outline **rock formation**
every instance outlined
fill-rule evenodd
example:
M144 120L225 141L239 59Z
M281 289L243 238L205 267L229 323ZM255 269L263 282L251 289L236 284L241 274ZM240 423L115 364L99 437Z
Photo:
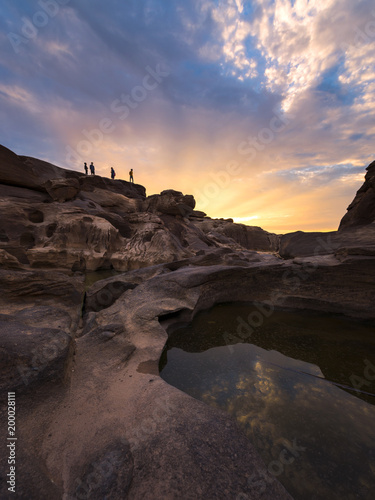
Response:
M375 222L375 161L368 166L364 184L362 186L358 191L353 201L349 206L345 215L342 219L339 228L339 230L371 224Z
M0 287L1 321L0 338L0 387L17 392L17 499L146 499L291 499L280 483L268 474L266 466L231 417L194 399L161 380L157 366L168 335L166 326L191 319L201 310L226 301L257 301L271 307L320 310L374 320L374 224L342 228L337 233L294 233L279 237L260 229L209 218L196 210L193 197L171 190L147 198L144 187L64 170L39 160L19 157L5 148L0 148ZM88 287L86 272L112 270L119 272ZM8 469L5 454L0 456L0 497L7 498L6 474ZM265 489L261 488L255 478L264 478ZM2 409L1 422L7 417Z
M297 257L303 257L317 255L326 255L333 254L339 259L349 255L367 256L370 257L375 256L375 161L368 165L364 183L357 193L353 201L349 206L346 213L340 223L338 231L334 231L325 233L305 233L301 231L280 236L279 252L280 256L287 259Z
M143 187L126 181L106 179L98 176L89 176L60 168L42 161L18 156L5 148L0 146L0 195L2 200L0 207L0 262L13 262L13 266L34 269L50 267L76 271L94 271L100 269L112 268L121 271L192 257L198 252L208 252L216 248L229 247L235 250L276 250L276 235L271 235L261 229L226 223L222 221L212 221L209 217L198 218L199 213L194 212L195 201L193 197L173 190L164 191L160 194L147 197Z

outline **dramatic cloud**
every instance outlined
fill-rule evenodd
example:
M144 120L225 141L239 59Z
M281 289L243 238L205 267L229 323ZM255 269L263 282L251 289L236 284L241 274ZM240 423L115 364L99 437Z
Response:
M96 0L5 0L1 5L0 64L1 142L18 153L42 158L65 167L81 170L83 161L95 161L99 174L108 175L110 166L114 166L119 176L126 178L130 167L134 168L136 181L145 185L149 194L171 187L195 195L199 208L213 216L232 217L276 231L334 229L363 179L365 166L373 159L375 95L374 45L375 39L375 8L371 0L325 0L193 0L100 1Z

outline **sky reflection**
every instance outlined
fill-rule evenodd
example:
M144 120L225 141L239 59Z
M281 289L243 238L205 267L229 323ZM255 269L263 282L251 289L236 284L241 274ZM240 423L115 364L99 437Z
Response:
M232 346L232 355L227 346L220 346L221 339L219 335L218 347L212 347L202 352L187 352L175 346L178 336L177 332L172 337L173 347L167 351L168 361L160 374L166 381L200 400L229 412L234 416L262 455L266 465L278 459L286 441L290 443L296 442L304 448L290 465L285 465L279 479L296 499L373 499L375 494L375 428L375 397L359 398L357 393L340 388L326 378L318 364L298 359L298 343L294 337L295 358L276 351L277 341L271 350L252 344L239 343ZM335 372L336 381L347 381L345 374L341 373L339 365L332 364L331 373ZM289 313L278 313L278 325L294 317ZM305 325L310 334L315 322L305 319ZM359 326L352 333L360 346L363 341L358 334ZM370 343L366 355L374 355L374 345ZM263 333L263 342L272 326L271 321ZM204 319L215 318L215 307ZM188 339L181 330L179 336L187 343ZM301 317L295 317L295 324L300 324ZM301 353L306 356L306 348L302 347ZM285 338L279 342L282 349ZM320 351L326 351L323 342ZM358 359L358 368L364 361ZM374 394L375 382L371 382ZM322 320L317 316L316 323ZM365 376L357 370L358 375ZM212 333L213 323L210 327Z

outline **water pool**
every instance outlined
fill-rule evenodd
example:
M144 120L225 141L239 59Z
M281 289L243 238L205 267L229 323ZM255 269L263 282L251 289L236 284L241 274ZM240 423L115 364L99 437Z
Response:
M172 333L160 361L160 376L170 384L198 399L228 412L235 417L262 457L272 477L277 477L295 499L330 500L375 499L375 324L361 322L342 317L304 312L277 311L261 313L255 306L247 304L226 304L217 306L196 316L191 324ZM266 482L259 480L259 488L265 488Z

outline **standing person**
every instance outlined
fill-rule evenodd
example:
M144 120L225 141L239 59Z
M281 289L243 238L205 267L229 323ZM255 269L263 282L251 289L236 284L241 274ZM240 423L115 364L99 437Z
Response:
M88 167L86 161L84 164L85 175L88 175Z
M116 176L115 169L114 171L113 167L111 167L111 179L115 180L113 179L115 179L115 174Z
M134 183L133 173L133 169L131 169L129 173L130 178L130 182L133 182Z
M90 171L91 175L95 175L95 168L93 162L91 162L90 167Z

